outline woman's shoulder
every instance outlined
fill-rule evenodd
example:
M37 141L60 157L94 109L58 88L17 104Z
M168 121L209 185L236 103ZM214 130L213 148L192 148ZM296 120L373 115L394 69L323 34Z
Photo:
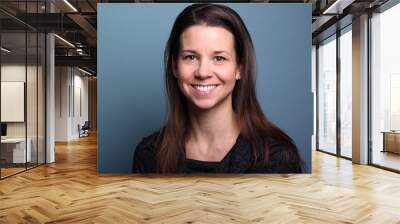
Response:
M133 161L133 170L131 170L135 173L144 173L155 172L156 164L156 144L160 131L157 131L143 138L142 139L137 145L135 149Z
M159 129L158 131L155 132L147 136L143 137L141 141L138 144L136 148L136 150L140 149L141 151L146 150L154 150L155 148L156 142L158 137L160 133Z
M256 172L269 173L302 173L304 170L304 166L296 145L288 142L279 141L273 138L269 138L267 141L268 147L268 158L265 162L265 155L259 160L253 170Z
M293 144L286 142L281 142L274 139L269 140L269 162L271 170L275 171L278 173L303 173L303 162L298 151L298 149L295 144Z

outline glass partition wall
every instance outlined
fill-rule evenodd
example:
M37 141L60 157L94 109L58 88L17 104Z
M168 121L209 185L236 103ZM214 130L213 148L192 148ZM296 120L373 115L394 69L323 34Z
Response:
M369 164L400 173L400 65L399 61L400 55L400 32L399 28L400 20L400 4L392 2L383 5L372 13L369 19L369 82L369 112L368 130L369 136ZM352 157L352 77L352 38L351 25L350 25L317 45L317 150L326 152L349 159Z
M318 77L318 129L317 149L334 154L336 154L336 131L337 133L336 124L336 81L337 77L336 70L336 35L331 36L331 37L319 44L317 51L317 57L318 69L317 73Z
M352 138L352 63L352 43L351 24L318 44L317 51L317 134L317 150L349 159L352 157L352 150L351 146Z
M371 78L370 117L371 122L370 129L371 146L370 153L370 162L375 165L397 171L400 171L400 65L399 61L400 55L400 33L399 29L400 19L400 3L380 13L373 14L371 21Z
M25 102L26 84L26 42L26 32L21 32L9 33L1 32L1 45L2 49L1 56L1 104L1 123L2 129L0 150L1 150L1 178L26 170L26 160L30 155L31 151L26 149L31 147L26 141L26 120L25 116L26 112ZM30 162L29 158L27 161Z
M1 84L0 88L1 92L0 105L1 136L0 153L0 177L1 179L37 166L41 164L45 163L45 60L46 56L45 51L45 34L39 31L4 11L0 11L0 43L1 49L0 64L1 68L0 78ZM41 1L27 2L29 1L20 1L17 6L23 11L30 13L35 13L44 8L39 7Z
M340 155L347 158L352 158L352 38L351 25L350 25L341 31L340 42L339 56L340 78L340 109L339 107L340 115Z

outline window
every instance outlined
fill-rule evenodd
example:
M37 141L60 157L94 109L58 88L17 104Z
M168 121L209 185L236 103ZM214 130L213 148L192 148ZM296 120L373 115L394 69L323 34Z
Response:
M336 83L336 36L334 35L318 46L318 62L318 102L318 149L332 153L336 153Z
M340 154L345 157L352 158L352 38L351 25L341 31L340 42L340 145Z
M400 24L400 4L399 4L379 14L374 14L371 20L371 100L371 128L372 152L371 156L373 164L393 169L400 170L400 76L400 65L399 61L400 55L400 32L397 25Z

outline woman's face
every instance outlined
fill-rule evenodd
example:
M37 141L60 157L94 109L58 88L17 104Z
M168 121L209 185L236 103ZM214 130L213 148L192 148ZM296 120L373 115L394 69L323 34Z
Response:
M203 25L195 25L186 29L181 35L180 39L181 43L179 55L178 55L175 75L178 81L179 87L182 92L186 97L190 104L200 109L211 109L224 102L232 103L232 93L237 79L240 79L239 66L236 62L236 55L234 47L234 36L226 29L219 27L214 27Z

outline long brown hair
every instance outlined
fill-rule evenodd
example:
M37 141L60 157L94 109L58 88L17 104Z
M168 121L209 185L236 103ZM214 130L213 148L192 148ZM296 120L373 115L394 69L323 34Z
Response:
M190 26L203 24L208 26L223 27L234 35L235 50L237 57L237 63L241 65L241 79L237 80L232 95L232 99L233 109L237 115L242 136L251 142L252 146L252 150L253 166L261 158L267 163L269 150L268 143L271 138L280 143L284 147L296 147L292 139L281 130L269 121L264 115L256 97L255 84L255 55L251 37L240 16L233 10L227 6L216 4L194 4L187 7L179 14L174 23L164 54L165 78L166 89L169 103L168 106L168 115L166 124L162 129L157 139L156 147L157 149L157 171L161 173L173 173L182 172L182 165L185 159L185 143L187 139L189 126L189 118L186 99L179 89L177 81L173 73L180 50L180 36Z

